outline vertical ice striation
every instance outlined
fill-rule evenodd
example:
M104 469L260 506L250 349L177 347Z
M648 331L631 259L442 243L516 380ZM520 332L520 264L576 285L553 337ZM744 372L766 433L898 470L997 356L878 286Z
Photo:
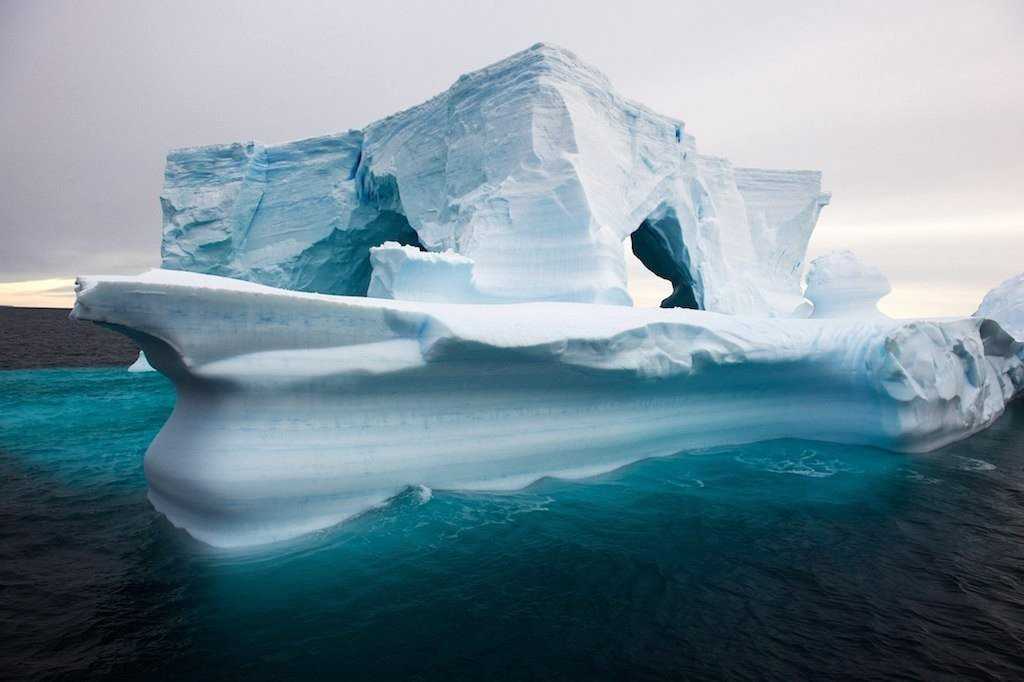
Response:
M389 239L415 245L416 236L402 214L398 193L364 196L356 176L362 147L362 133L355 131L273 146L232 144L173 151L168 157L162 201L164 220L162 251L164 268L216 274L294 290L365 295L370 275L368 248Z
M822 208L830 202L831 194L821 191L821 173L817 171L796 171L736 168L737 188L744 200L757 264L767 270L769 279L787 282L799 277L808 244ZM790 289L769 289L767 295L785 297L773 306L784 310L793 309L804 311L799 300L794 299L797 293Z

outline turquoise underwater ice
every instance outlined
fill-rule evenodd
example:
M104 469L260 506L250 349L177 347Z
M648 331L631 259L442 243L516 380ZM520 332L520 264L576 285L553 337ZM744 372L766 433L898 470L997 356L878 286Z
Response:
M141 464L144 450L173 406L173 388L160 374L131 374L123 369L0 372L0 554L5 606L19 625L4 631L10 665L31 674L154 674L269 679L281 674L345 673L348 677L599 676L758 675L776 678L857 671L881 676L898 670L921 676L1021 673L1021 657L1012 645L1024 603L1016 586L1024 542L1019 490L1024 489L1024 410L1018 401L998 423L977 436L926 455L899 455L871 448L789 440L713 449L648 460L593 479L572 482L546 479L515 493L481 493L429 490L414 482L396 498L344 524L289 542L246 551L214 550L174 528L148 504Z

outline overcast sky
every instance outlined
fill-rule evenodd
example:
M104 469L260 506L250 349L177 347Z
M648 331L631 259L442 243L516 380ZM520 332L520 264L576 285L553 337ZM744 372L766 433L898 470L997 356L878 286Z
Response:
M895 315L972 313L984 291L1024 268L1024 2L747 3L697 2L620 3L578 2L166 2L0 2L0 284L0 302L20 302L12 281L68 278L80 273L134 273L159 263L160 194L164 154L168 148L247 139L275 142L356 128L443 91L461 75L542 40L561 44L607 73L620 92L662 113L683 118L702 152L727 156L739 165L821 169L834 201L822 212L810 254L847 246L886 270L896 289L883 306ZM39 284L66 299L65 282Z

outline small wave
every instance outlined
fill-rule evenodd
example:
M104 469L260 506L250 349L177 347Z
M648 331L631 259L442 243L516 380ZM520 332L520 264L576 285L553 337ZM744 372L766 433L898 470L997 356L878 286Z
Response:
M421 484L414 487L413 491L417 498L420 504L425 504L431 500L433 496L433 492L430 487Z
M956 460L958 461L957 468L964 471L989 471L997 469L996 465L980 459L961 456L956 456Z
M500 526L515 522L516 518L521 515L549 511L550 504L554 501L552 497L527 493L493 493L459 492L446 497L447 502L452 505L446 512L444 522L449 525L450 531L441 536L449 540L460 537L464 533L488 526Z
M770 473L788 474L816 478L830 477L838 473L856 473L860 471L838 460L826 460L819 458L817 451L805 448L796 459L789 458L755 457L747 455L738 455L735 460L742 463Z
M906 469L906 477L910 480L929 485L938 484L942 482L942 479L927 476L919 472L912 469Z
M388 509L397 508L408 505L413 506L417 506L428 503L433 497L433 490L428 486L420 484L407 486L394 495L378 502L367 507L366 512ZM361 516L364 514L360 514L356 516Z
M666 482L670 485L682 488L704 488L705 484L701 479L691 478L692 479L676 480L670 480Z
M409 505L412 506L418 506L428 503L433 497L433 490L428 486L421 484L407 486L395 495L382 502L378 507L393 507Z

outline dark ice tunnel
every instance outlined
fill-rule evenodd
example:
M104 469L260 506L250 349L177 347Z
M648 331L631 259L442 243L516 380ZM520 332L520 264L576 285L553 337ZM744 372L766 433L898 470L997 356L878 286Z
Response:
M670 282L673 288L672 293L661 302L660 306L665 309L674 307L694 309L700 309L693 287L694 281L689 268L689 255L682 238L682 232L674 212L669 211L662 218L647 218L630 236L632 252L645 267L657 276Z

